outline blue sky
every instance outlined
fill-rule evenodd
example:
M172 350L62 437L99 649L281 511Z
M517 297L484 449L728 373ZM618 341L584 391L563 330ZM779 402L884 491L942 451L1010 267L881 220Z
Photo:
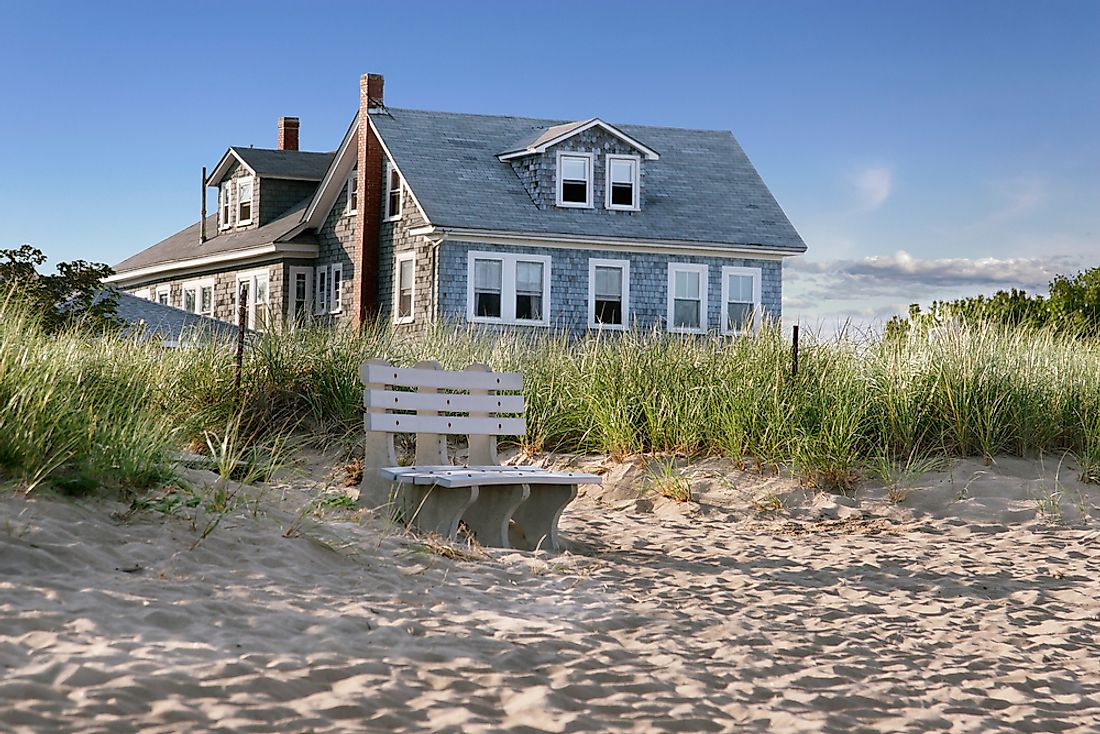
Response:
M303 149L333 150L356 109L360 73L384 73L387 102L393 106L723 129L732 130L811 249L805 258L787 263L784 316L815 324L882 317L912 302L1012 287L1042 288L1051 275L1100 263L1100 2L901 2L323 2L38 2L6 2L0 34L0 214L0 248L31 242L56 260L80 258L114 263L197 219L199 167L213 166L228 145L274 146L277 116L300 116Z

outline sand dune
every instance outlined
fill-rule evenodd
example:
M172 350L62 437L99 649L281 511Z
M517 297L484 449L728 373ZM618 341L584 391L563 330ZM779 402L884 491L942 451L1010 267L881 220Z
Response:
M687 731L1097 731L1100 714L1100 491L1076 481L1074 470L1021 461L965 462L893 486L867 485L851 497L814 493L787 479L757 477L715 460L685 467L697 502L677 503L648 491L643 463L558 459L607 472L608 486L584 494L563 517L562 531L573 550L555 555L476 549L448 559L426 542L349 511L307 512L315 489L299 479L267 491L243 489L249 500L199 542L210 516L190 509L171 517L148 511L126 516L126 506L113 502L0 493L0 731L13 732ZM213 481L213 476L190 471L193 481Z

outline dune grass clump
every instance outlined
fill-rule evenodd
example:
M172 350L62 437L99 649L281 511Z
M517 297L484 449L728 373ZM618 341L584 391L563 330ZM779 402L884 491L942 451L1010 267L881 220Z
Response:
M157 370L172 368L158 363L158 358L140 343L124 339L90 339L78 332L46 333L33 315L6 299L0 301L0 469L31 489L45 481L72 492L89 491L106 482L121 487L146 486L166 476L170 448L176 433L171 418L158 409Z

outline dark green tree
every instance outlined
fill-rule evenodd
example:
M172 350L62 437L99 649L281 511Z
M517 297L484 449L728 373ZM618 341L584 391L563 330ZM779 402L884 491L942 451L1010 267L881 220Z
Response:
M24 303L39 317L44 328L52 332L73 327L79 327L101 332L119 327L121 323L116 315L117 297L110 289L104 288L103 279L114 273L108 265L80 260L58 263L56 274L41 274L37 269L47 261L44 252L30 245L25 244L15 249L0 249L0 297L12 298Z

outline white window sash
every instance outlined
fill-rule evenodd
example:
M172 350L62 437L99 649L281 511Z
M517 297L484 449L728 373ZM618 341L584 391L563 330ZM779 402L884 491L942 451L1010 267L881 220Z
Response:
M559 151L556 160L556 205L565 208L593 208L593 183L594 155L590 153ZM585 159L587 172L586 183L586 199L584 203L576 202L567 202L563 200L564 177L563 172L563 158L572 158Z
M330 313L334 314L338 314L342 312L343 281L342 274L342 263L336 263L330 266L330 285L329 289L330 307Z
M214 300L215 292L215 280L212 278L206 278L199 280L186 281L182 285L182 289L183 293L180 307L192 313L213 317L215 310L215 304ZM210 309L204 313L202 309L202 295L203 289L210 289ZM189 310L188 306L188 298L189 294L193 296L193 305Z
M346 185L346 199L345 214L355 214L357 210L357 202L353 201L355 197L357 188L357 170L353 170L348 179Z
M396 255L393 276L393 303L392 308L393 322L397 324L413 323L415 319L416 291L415 252L407 252ZM401 276L402 268L405 263L411 263L412 274L409 286L410 298L410 313L406 316L400 316L400 307L402 286L401 285Z
M551 258L547 256L477 251L469 251L468 256L467 289L467 320L472 323L481 323L538 326L549 326L551 307ZM537 320L516 319L516 262L537 262L543 265L541 298L542 302L541 318ZM501 317L476 316L475 281L475 264L476 260L496 260L501 262Z
M254 204L255 200L255 177L248 177L246 178L237 179L235 186L237 190L237 200L236 207L237 225L243 225L250 224L254 218L256 213ZM243 218L241 210L244 203L249 205L249 214L247 219ZM248 184L248 198L241 197L241 189L246 181Z
M219 191L220 195L220 199L219 204L221 209L219 229L229 229L232 225L232 216L233 212L232 199L232 190L234 186L234 182L230 181L223 184Z
M729 328L730 281L731 276L751 277L753 281L752 291L753 323L747 333L754 333L759 329L762 317L762 269L757 268L730 266L724 266L721 271L722 281L721 295L722 299L721 314L721 329L723 334L734 336L744 334L746 330L737 330ZM749 303L738 299L737 303Z
M682 263L668 263L666 329L671 333L684 333L701 334L706 333L708 326L708 265ZM699 273L699 327L677 326L675 318L675 303L676 299L675 286L677 272ZM697 300L695 299L679 299L683 300Z
M608 154L605 159L605 207L610 210L631 211L638 211L640 207L640 157L636 156L620 154ZM612 203L612 167L613 161L627 161L632 163L632 203L628 205L617 205Z
M294 324L297 318L295 307L297 296L297 276L303 275L305 283L305 292L302 313L306 315L310 314L312 310L312 299L314 284L314 272L312 267L290 266L288 270L289 274L287 296L286 300L287 306L286 316L289 324Z
M591 329L624 330L629 329L630 317L629 305L630 301L630 279L629 272L630 262L626 260L618 260L593 258L589 261L588 326ZM611 324L596 322L596 272L597 268L618 268L621 272L621 300L622 324Z
M246 328L256 330L258 322L258 316L261 312L270 318L270 283L268 270L264 269L237 274L235 280L232 323L237 325L239 314L239 301L240 287L242 283L247 283L249 289L246 317ZM264 286L265 296L261 302L257 296L261 282ZM264 329L271 328L270 320L265 320Z
M328 265L317 266L315 272L313 298L314 307L313 311L315 315L322 315L327 311L328 288Z
M403 178L392 162L388 161L385 168L385 195L384 206L385 216L383 220L387 222L401 219L403 205L402 198ZM392 212L390 207L391 195L394 191L393 184L393 173L397 173L398 180L396 189L398 198L397 213Z

